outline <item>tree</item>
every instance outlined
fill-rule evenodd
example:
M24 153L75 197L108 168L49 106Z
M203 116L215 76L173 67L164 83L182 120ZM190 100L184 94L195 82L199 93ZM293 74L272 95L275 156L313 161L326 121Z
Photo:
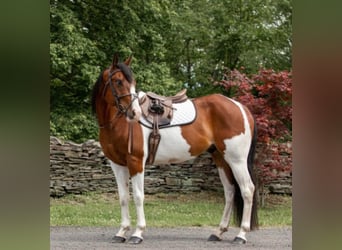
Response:
M84 140L90 133L94 133L95 129L95 125L92 121L89 110L89 93L99 73L100 69L98 62L103 60L104 54L98 51L95 43L84 36L84 31L82 26L73 13L67 6L56 6L52 5L50 14L51 18L50 69L50 122L51 132L67 139Z
M51 112L52 128L51 133L68 134L68 139L79 140L87 135L94 138L96 125L88 124L91 119L89 115L89 99L91 88L100 72L110 64L114 52L119 52L122 59L133 53L134 57L132 67L139 90L152 91L165 95L172 95L183 88L187 88L189 96L194 97L220 91L218 87L211 84L210 77L220 81L224 68L234 69L243 66L248 74L257 72L261 65L278 70L291 70L291 0L272 1L250 0L226 0L213 2L206 0L167 1L163 0L129 1L117 0L50 0L51 38L50 52L51 62ZM78 131L79 126L89 126ZM72 131L72 136L68 131Z
M168 66L165 59L166 49L165 44L167 40L166 35L171 25L168 17L170 10L168 1L157 1L153 0L139 1L119 1L105 0L100 3L88 0L78 1L82 4L73 4L72 9L79 14L79 19L82 24L88 31L86 35L89 39L96 42L98 48L106 54L104 68L110 63L113 53L117 52L124 58L133 53L134 57L132 67L134 73L138 84L138 88L148 91L153 91L166 95L181 89L181 82L174 79Z
M190 92L191 96L208 94L218 90L210 84L209 77L218 79L223 73L224 68L235 69L244 66L246 73L257 73L260 67L272 68L276 70L291 70L291 39L292 27L291 22L292 12L291 1L287 0L276 1L246 0L226 0L213 3L206 0L198 0L196 1L173 1L171 8L175 11L170 13L171 27L166 44L168 48L167 59L173 76L183 82Z
M292 28L292 4L291 0L282 0L278 1L264 0L245 0L241 1L223 0L213 6L212 11L212 20L211 24L215 31L212 45L210 55L214 61L218 64L219 69L228 68L232 70L237 68L244 67L246 72L251 73L256 73L259 68L272 68L276 70L291 70L291 48L292 44L291 40Z

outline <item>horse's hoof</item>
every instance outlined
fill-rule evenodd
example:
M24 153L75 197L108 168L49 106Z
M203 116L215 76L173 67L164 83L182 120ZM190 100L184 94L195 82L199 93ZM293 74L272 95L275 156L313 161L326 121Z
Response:
M239 237L235 237L232 243L235 244L245 244L247 241L244 239Z
M114 235L113 240L112 242L115 243L124 243L126 240L126 238L119 236L115 236Z
M208 238L208 241L221 241L222 239L217 236L218 235L213 234L209 236L211 237Z
M131 244L139 244L143 242L143 239L136 236L132 236L129 240L128 243Z

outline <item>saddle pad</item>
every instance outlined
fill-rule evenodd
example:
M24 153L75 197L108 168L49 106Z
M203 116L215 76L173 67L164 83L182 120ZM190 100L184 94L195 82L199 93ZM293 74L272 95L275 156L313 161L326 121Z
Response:
M158 127L161 129L167 127L183 125L191 123L195 120L196 116L196 109L192 101L188 100L182 103L178 103L172 104L174 109L173 112L173 117L170 124ZM141 124L147 127L152 129L153 128L151 123L145 119L143 115L142 115L139 121Z

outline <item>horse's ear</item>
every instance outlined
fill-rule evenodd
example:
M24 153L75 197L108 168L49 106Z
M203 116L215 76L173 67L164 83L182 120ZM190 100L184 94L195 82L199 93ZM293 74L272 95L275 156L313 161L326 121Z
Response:
M115 53L113 56L113 58L111 68L112 70L115 69L119 61L119 57L118 53Z
M133 55L131 54L125 61L124 63L128 66L130 66L130 65L132 61Z

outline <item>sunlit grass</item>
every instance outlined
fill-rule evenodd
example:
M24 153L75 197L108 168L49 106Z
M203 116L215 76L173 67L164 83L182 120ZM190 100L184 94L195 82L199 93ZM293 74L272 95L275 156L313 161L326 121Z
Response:
M291 226L292 224L292 197L286 196L273 195L268 197L267 198L265 207L259 209L259 214L258 212L260 226Z
M224 205L224 199L216 194L204 193L181 195L162 195L146 196L145 203L145 216L149 227L166 227L189 226L217 226L221 218ZM101 194L92 193L84 195L70 195L58 199L50 198L50 224L53 226L69 225L86 226L118 226L121 220L120 213L120 208L117 195L111 194ZM270 196L264 208L259 209L259 220L260 226L283 226L292 224L292 201L291 197ZM132 200L130 203L130 213L133 226L136 221L136 217L134 204Z

